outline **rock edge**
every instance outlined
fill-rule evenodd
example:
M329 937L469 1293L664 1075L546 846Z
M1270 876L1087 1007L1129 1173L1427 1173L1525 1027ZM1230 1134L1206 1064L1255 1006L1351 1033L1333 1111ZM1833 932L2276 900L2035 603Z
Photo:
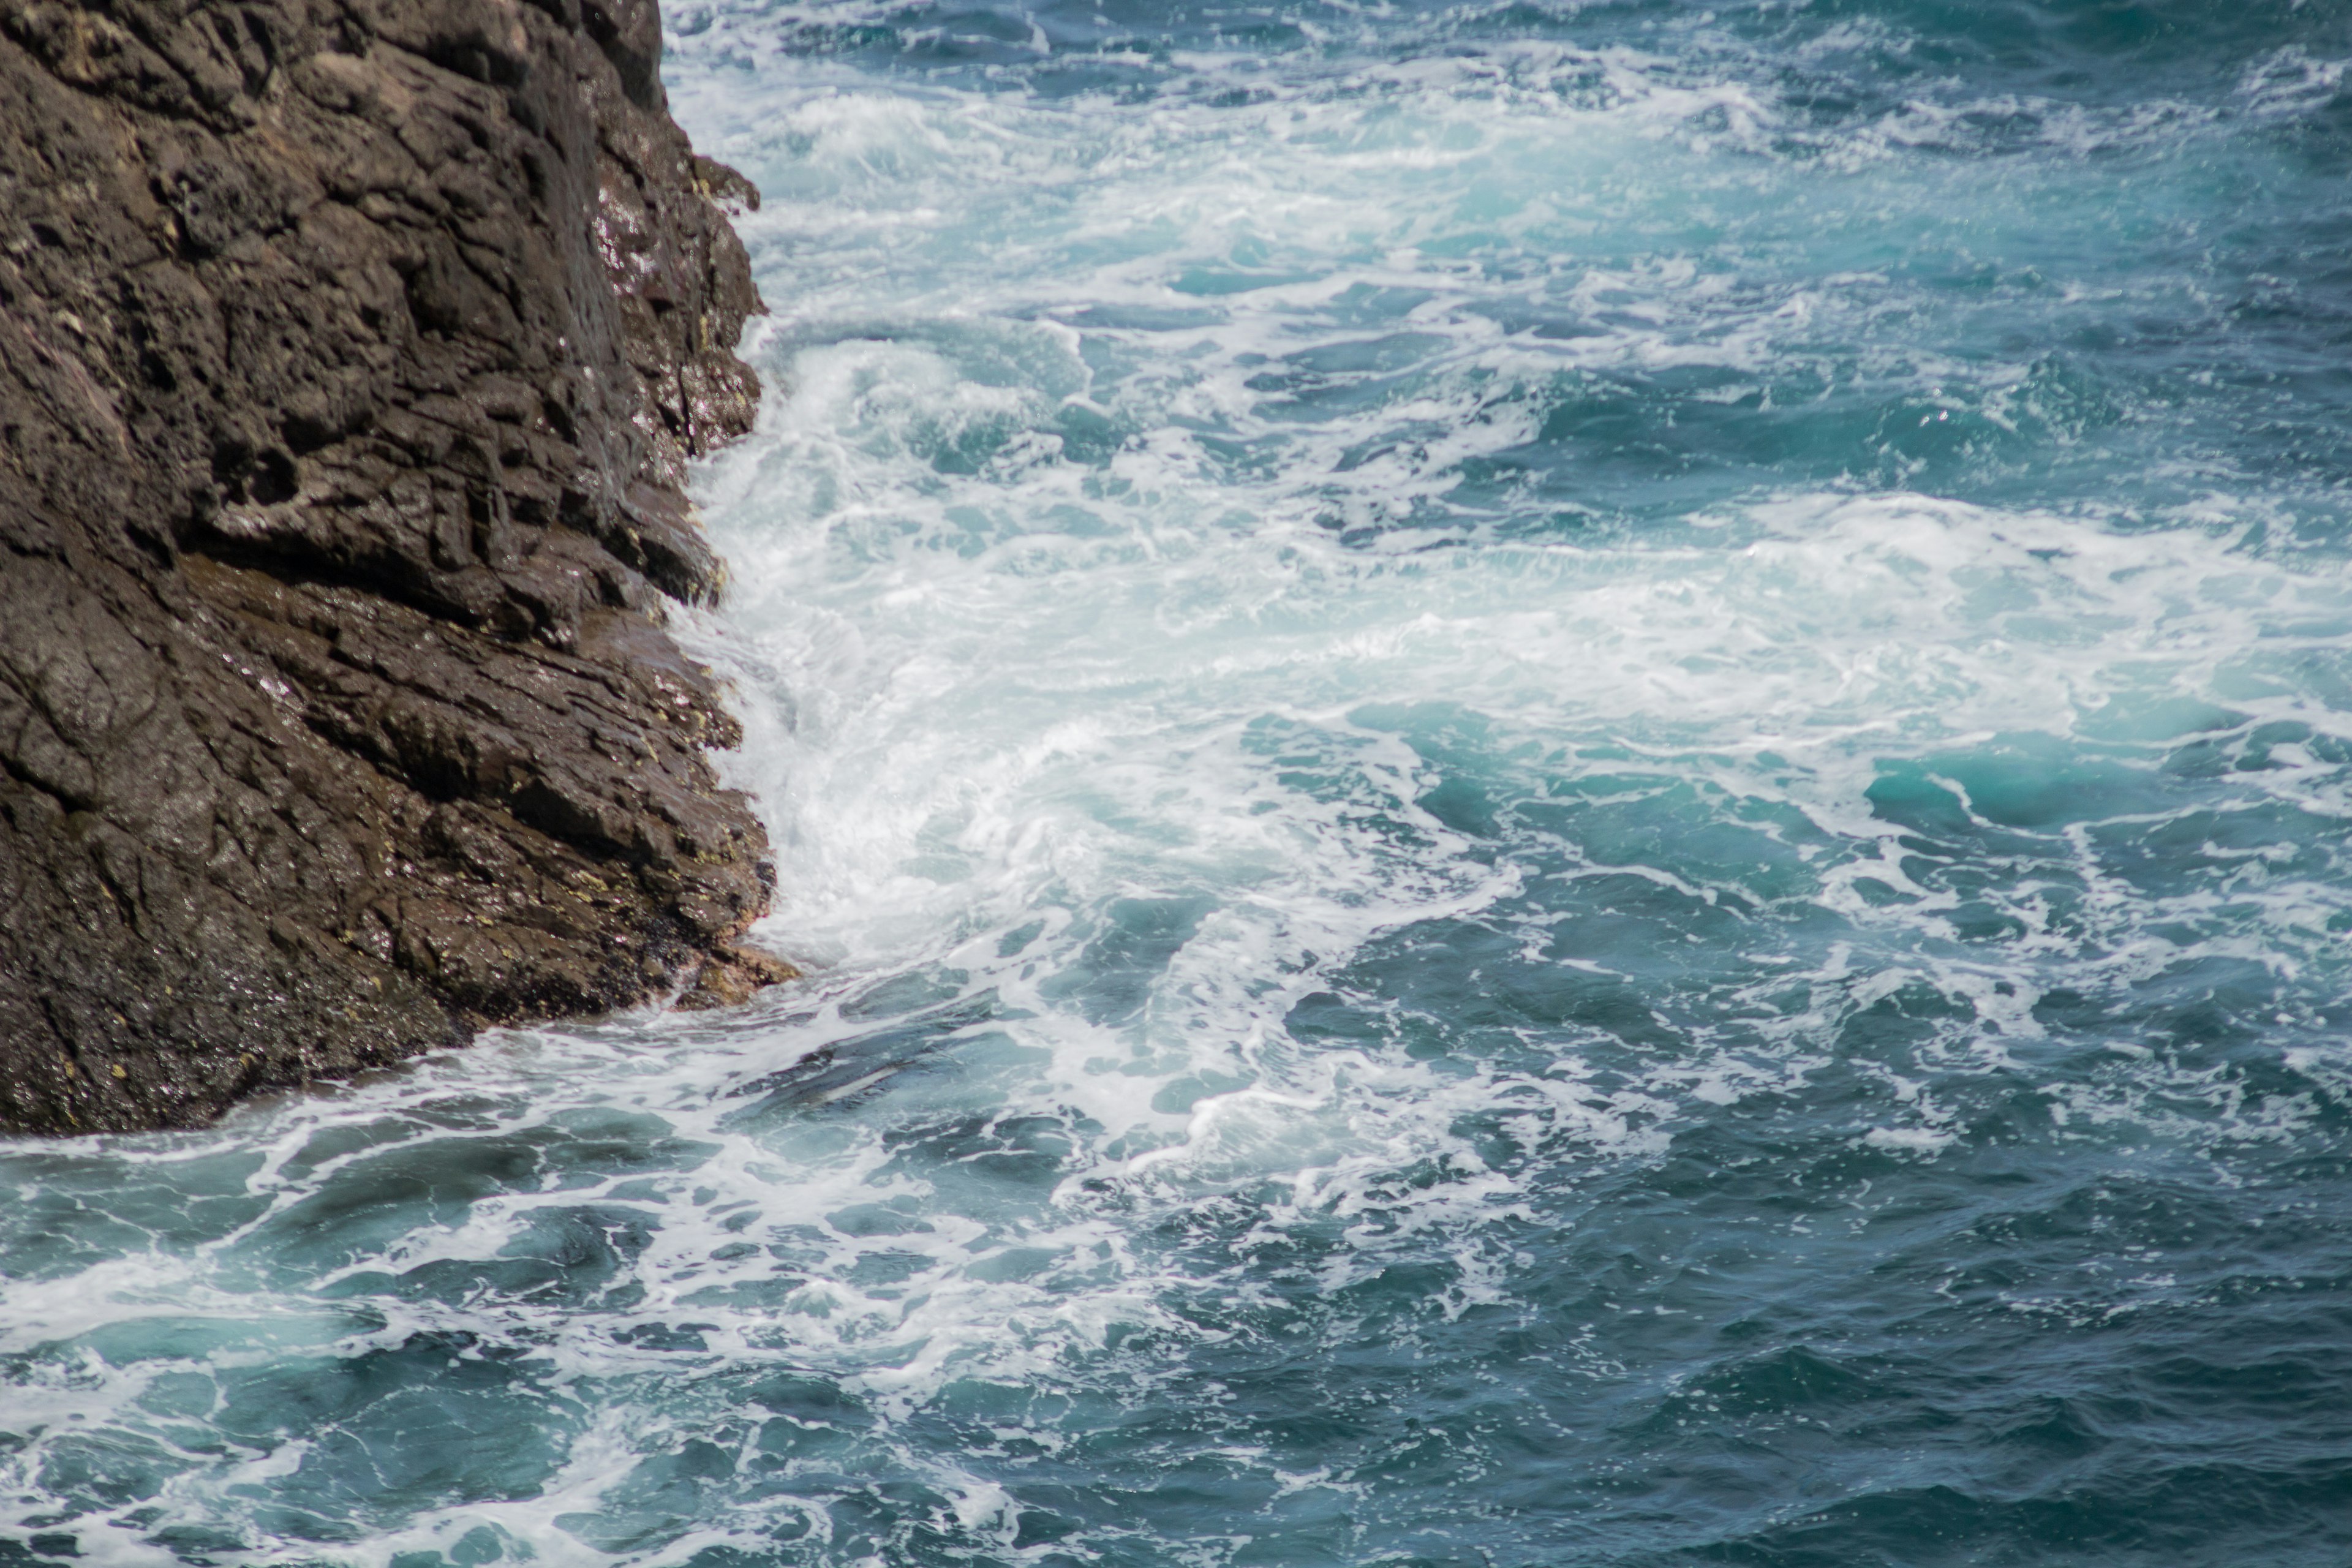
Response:
M695 154L666 110L653 0L0 0L0 1129L59 1132L194 1125L251 1093L351 1073L467 1040L481 1026L605 1011L675 993L722 1003L791 971L734 945L771 893L765 839L743 796L719 787L706 752L740 739L710 679L662 630L667 603L714 599L721 574L682 495L686 461L749 429L760 386L731 350L760 298L722 206L758 202L740 175Z

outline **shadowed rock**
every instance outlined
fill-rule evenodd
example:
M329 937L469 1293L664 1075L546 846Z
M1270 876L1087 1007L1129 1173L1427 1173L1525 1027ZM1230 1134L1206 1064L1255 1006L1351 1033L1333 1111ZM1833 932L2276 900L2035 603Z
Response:
M757 202L740 176L695 155L665 110L651 0L0 0L0 1127L56 1131L191 1124L257 1089L350 1072L466 1039L479 1025L604 1010L664 994L713 967L698 998L725 1001L785 971L731 947L768 899L764 837L740 795L718 787L705 752L739 739L709 679L661 630L666 600L713 598L719 573L680 493L686 460L749 428L759 384L730 350L758 301L743 252L715 201Z

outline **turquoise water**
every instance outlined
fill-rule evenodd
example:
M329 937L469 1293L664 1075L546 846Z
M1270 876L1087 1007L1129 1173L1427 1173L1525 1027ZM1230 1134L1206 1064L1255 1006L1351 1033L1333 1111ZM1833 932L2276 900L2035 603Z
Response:
M2337 4L1903 3L950 6L678 0L668 74L681 121L768 194L742 227L773 310L747 349L772 388L757 434L698 480L735 594L687 632L734 684L782 889L765 938L814 974L740 1011L515 1033L362 1083L249 1107L204 1133L0 1146L0 1563L694 1565L2338 1565L2352 1560L2352 904L2345 826L2352 809L2352 15Z

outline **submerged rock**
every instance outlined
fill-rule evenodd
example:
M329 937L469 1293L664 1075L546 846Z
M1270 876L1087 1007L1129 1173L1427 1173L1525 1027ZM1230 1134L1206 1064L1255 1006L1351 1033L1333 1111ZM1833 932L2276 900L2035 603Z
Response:
M711 599L720 576L680 491L686 460L750 428L759 384L731 351L759 297L719 201L757 202L739 174L695 155L666 111L652 0L0 0L0 1128L64 1131L193 1124L257 1089L348 1073L466 1039L480 1025L609 1010L694 984L697 999L733 999L786 971L731 946L769 897L765 838L740 795L719 788L705 752L739 738L709 679L661 630L666 601Z

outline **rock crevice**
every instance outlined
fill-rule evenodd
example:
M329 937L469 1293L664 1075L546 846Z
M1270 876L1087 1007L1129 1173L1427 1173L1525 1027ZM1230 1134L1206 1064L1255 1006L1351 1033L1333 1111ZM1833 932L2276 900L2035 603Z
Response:
M732 996L782 970L732 945L769 897L765 841L743 798L719 786L706 753L740 738L709 678L661 630L667 603L713 599L720 576L681 490L688 460L749 429L760 387L732 350L759 297L721 204L757 202L740 175L695 154L665 110L652 0L0 0L0 1128L64 1131L193 1124L259 1089L346 1074L465 1039L478 1026L632 1005L706 975L700 994Z

